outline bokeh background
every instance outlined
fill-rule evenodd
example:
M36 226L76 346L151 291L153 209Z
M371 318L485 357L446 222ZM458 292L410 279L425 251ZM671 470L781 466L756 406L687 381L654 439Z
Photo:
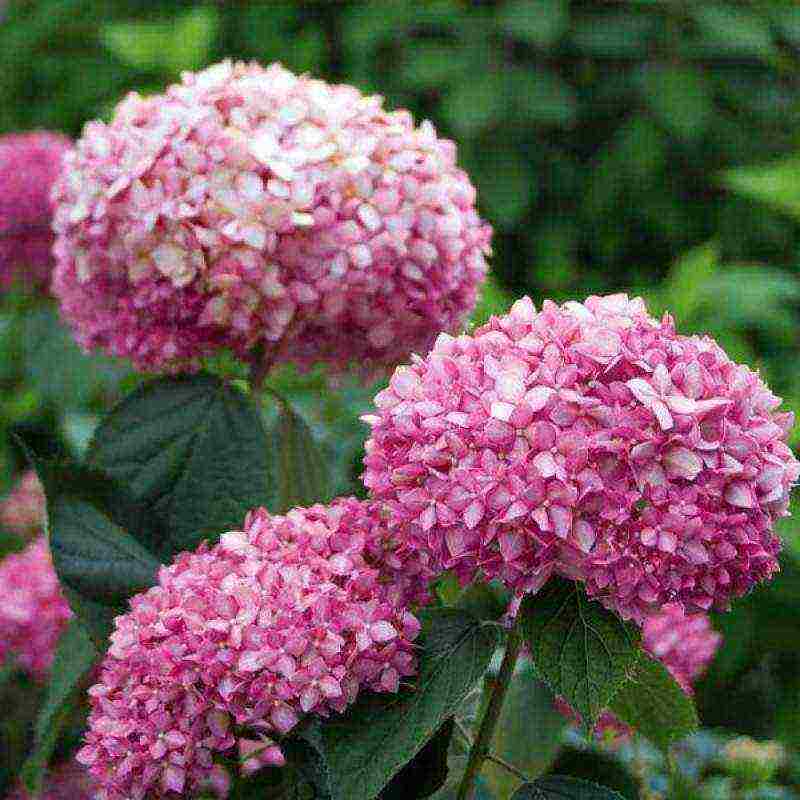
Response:
M528 292L536 302L617 291L642 294L654 310L671 309L683 331L709 331L735 358L757 366L790 407L800 410L800 372L797 361L800 318L800 5L794 2L701 2L697 0L572 0L308 2L223 2L203 4L165 0L11 0L0 14L0 132L49 127L77 137L86 119L107 117L125 91L159 92L185 69L196 69L224 57L283 62L287 67L384 95L389 106L406 106L459 143L460 161L478 187L480 208L495 228L493 272L476 319L505 308L512 298ZM732 797L715 761L719 740L736 733L780 741L790 752L771 788L751 797L791 797L800 780L800 567L800 535L790 519L783 528L787 550L782 576L716 621L727 641L697 696L708 739L697 741L717 793L686 796ZM138 380L122 365L77 353L50 303L11 293L0 308L0 488L7 489L24 464L17 437L40 452L81 451L101 411ZM337 490L354 490L364 432L357 420L370 392L348 382L323 395L322 378L285 375L280 379L322 438L337 470ZM542 705L520 696L515 702L516 731L500 749L532 764L553 756L536 732L555 724ZM562 769L595 770L586 753L571 759L567 749Z

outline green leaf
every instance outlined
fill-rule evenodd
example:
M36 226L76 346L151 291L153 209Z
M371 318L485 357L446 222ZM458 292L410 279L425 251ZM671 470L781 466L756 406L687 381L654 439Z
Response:
M454 719L450 717L409 763L403 767L380 793L379 800L421 800L434 794L445 784L448 774L448 753L454 730Z
M736 8L730 4L725 5L696 4L688 8L705 39L704 46L706 50L712 48L721 54L759 57L770 63L777 53L777 49L773 41L769 25L766 20L750 10Z
M629 11L623 12L591 13L584 16L572 27L571 40L576 47L588 54L599 57L607 57L615 59L626 58L636 58L644 55L655 28L657 20L651 15L634 14Z
M722 173L722 183L732 191L745 197L767 204L800 220L800 157L792 156L784 160L760 166L742 167L728 170Z
M40 791L44 774L64 723L74 710L78 689L82 681L97 659L98 653L86 631L77 619L73 619L60 638L55 654L50 680L48 684L44 703L39 712L35 728L34 749L23 767L22 776L28 791L35 795Z
M455 711L485 671L499 641L496 627L483 625L471 615L455 609L424 610L420 615L422 630L420 635L419 672L412 687L405 688L397 695L365 694L343 716L335 716L310 728L305 737L319 750L327 773L330 792L334 800L372 800L400 769L416 755Z
M145 22L114 22L106 24L101 31L101 39L106 48L122 61L140 70L163 69L174 75L183 70L194 70L204 66L219 26L218 10L210 6L200 6L172 20Z
M715 242L708 242L693 249L682 255L672 268L665 282L666 305L669 310L679 316L682 321L690 320L702 303L706 293L707 284L717 273L719 266L719 245Z
M530 647L532 660L538 673L557 695L562 695L580 714L586 727L591 730L599 716L634 669L641 654L639 647L640 633L634 626L626 623L596 602L590 601L576 583L559 578L552 578L536 595L527 595L520 609L523 633Z
M660 662L645 656L639 660L634 674L612 698L610 708L617 716L665 751L670 744L693 733L699 724L693 700L688 696Z
M404 83L415 89L434 89L439 90L445 85L463 78L469 67L471 55L463 46L456 46L433 41L417 40L405 52L400 74Z
M503 29L516 38L530 43L538 47L547 47L555 43L567 29L569 21L569 3L565 0L513 0L503 5L499 18L499 22Z
M512 800L624 800L623 796L616 792L593 783L565 776L545 776L522 786L513 796Z
M489 126L503 116L504 109L508 106L505 82L502 73L486 71L459 83L449 91L442 103L441 113L451 126L463 136L472 136Z
M103 356L88 356L82 353L71 337L69 331L60 323L56 310L48 305L27 312L24 319L22 336L24 368L27 382L47 400L61 407L74 407L85 404L97 395L112 394L116 392L122 379L128 372L127 368Z
M487 209L487 215L493 224L505 229L513 229L525 214L537 195L538 186L534 169L516 141L485 136L464 150L464 163L477 187L480 201Z
M98 606L107 609L106 615L122 608L127 598L153 585L159 562L131 531L141 537L149 526L125 492L103 474L82 467L46 464L36 464L47 497L47 524L50 548L55 569L70 599L77 596L88 605L79 603L72 608L79 617L88 609L87 624L96 631Z
M509 85L508 94L513 103L514 117L542 125L567 126L574 123L578 112L578 105L576 95L572 87L552 71L543 69L529 70L510 70L505 77Z
M657 118L676 135L685 139L690 139L703 133L711 122L714 114L713 98L710 86L699 70L683 67L669 67L661 69L653 68L647 72L644 84L644 92L647 103Z
M326 461L308 424L287 400L277 396L275 402L264 407L264 420L269 443L268 448L273 460L273 496L269 508L276 513L283 513L293 507L310 505L331 500L331 478Z
M214 542L223 532L240 527L248 510L269 503L269 446L259 413L253 402L238 389L213 376L201 375L162 378L141 387L118 405L99 426L89 450L88 462L126 485L136 500L144 505L167 533L153 550L166 562L177 552L194 548L204 539Z

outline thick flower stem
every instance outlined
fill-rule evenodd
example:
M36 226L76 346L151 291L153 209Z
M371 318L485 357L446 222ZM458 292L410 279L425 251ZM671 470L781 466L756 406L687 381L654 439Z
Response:
M504 657L487 706L476 735L474 743L471 748L465 772L458 790L457 800L471 800L475 790L475 782L490 751L495 729L499 720L505 697L512 679L522 643L519 617L509 632Z

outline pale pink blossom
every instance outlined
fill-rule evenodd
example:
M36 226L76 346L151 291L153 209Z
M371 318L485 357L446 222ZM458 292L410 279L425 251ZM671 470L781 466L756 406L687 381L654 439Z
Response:
M6 290L16 279L28 288L45 288L48 282L53 264L51 250L54 238L51 226L53 213L50 194L61 167L63 156L73 146L68 138L59 133L44 131L0 135L0 289Z
M417 668L413 644L420 625L403 603L426 596L428 577L416 553L405 554L393 540L371 505L350 498L274 516L259 508L247 515L243 531L226 532L216 546L178 555L173 566L161 568L156 586L132 599L130 612L118 618L98 684L89 691L92 707L85 744L77 756L99 784L98 800L113 800L170 797L192 792L209 778L215 752L231 752L237 745L246 774L266 764L279 765L283 758L278 741L307 714L324 716L345 710L362 689L392 693Z
M649 655L661 661L686 694L693 695L693 683L706 671L722 641L721 635L713 629L708 615L704 613L686 615L678 604L669 604L660 612L652 615L644 621L642 646ZM593 731L598 738L616 740L630 736L632 730L607 709L601 714ZM563 697L557 697L555 703L557 709L577 725L581 724L581 717Z
M0 561L0 665L11 657L15 664L40 679L45 678L51 666L57 643L71 615L69 607L62 593L45 538L41 536L21 552L8 555Z
M44 491L34 470L27 470L16 483L9 494L0 503L0 526L27 540L42 532L44 527L46 511Z
M728 603L777 571L780 543L773 531L774 521L787 513L788 497L800 468L786 442L793 416L777 411L780 402L753 371L732 362L712 338L677 335L671 318L651 319L642 300L616 295L557 305L547 300L538 314L529 298L518 300L506 316L495 318L469 336L440 336L430 354L396 370L387 389L375 396L375 412L363 418L373 429L366 447L364 482L375 499L385 504L390 524L409 547L429 554L434 569L452 569L463 581L498 578L519 592L537 590L553 572L585 581L588 593L625 617L639 620L675 600L689 612L728 607Z
M89 122L57 186L55 291L81 345L132 358L141 369L195 368L200 358L224 346L247 358L258 345L270 361L293 361L304 367L322 360L341 370L356 361L362 369L396 363L413 350L427 350L439 330L460 330L475 303L477 287L485 275L491 229L476 215L474 187L456 164L455 144L439 138L429 121L416 128L408 111L384 111L381 97L363 95L354 88L296 76L280 66L223 62L198 73L183 73L182 82L153 97L131 94L118 106L111 123Z

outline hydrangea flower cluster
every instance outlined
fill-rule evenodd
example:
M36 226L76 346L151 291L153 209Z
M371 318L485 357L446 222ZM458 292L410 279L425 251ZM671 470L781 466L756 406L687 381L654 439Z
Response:
M30 288L46 286L53 264L51 250L54 238L51 228L53 211L49 195L60 171L63 158L72 145L68 138L58 133L42 131L0 136L0 289L7 290L17 278Z
M642 644L645 651L662 662L676 681L687 694L693 694L693 683L706 671L722 641L721 635L713 629L708 615L704 613L686 615L678 604L668 604L662 611L649 617L644 623ZM604 711L595 725L594 733L598 738L609 739L630 735L631 729L610 711ZM560 696L556 701L556 707L573 722L581 725L581 716Z
M90 779L85 770L75 763L70 762L51 770L44 782L43 790L38 796L38 800L93 800L94 796ZM32 800L31 795L20 785L7 796L5 800Z
M780 402L753 371L732 362L712 338L678 335L669 315L658 321L649 316L642 300L616 295L557 305L547 300L539 314L528 297L516 302L507 316L493 319L470 336L440 335L431 354L395 371L388 388L375 397L376 413L364 417L373 429L366 447L364 482L375 498L386 502L390 523L410 548L428 552L436 569L452 569L466 582L477 575L499 579L519 592L537 589L554 571L586 582L587 592L623 616L639 622L668 603L679 602L688 613L723 607L778 570L779 541L772 531L775 519L787 513L789 491L800 473L800 466L785 442L793 416L776 412Z
M44 490L34 470L28 470L20 478L6 498L0 501L0 526L14 533L27 540L42 532L44 525L46 510Z
M179 555L172 566L161 568L156 586L132 599L130 612L118 618L98 684L89 690L92 707L85 744L77 756L98 783L98 800L113 800L170 797L199 788L214 778L213 754L238 746L246 772L266 763L280 766L284 760L277 739L291 730L304 715L344 710L364 687L379 692L396 692L402 679L415 673L413 643L420 625L403 603L423 595L427 576L413 553L407 561L387 536L384 525L371 505L350 498L274 516L259 508L248 515L242 532L224 533L216 546Z
M196 74L188 73L162 95L144 98L134 93L121 102L110 125L92 121L86 127L57 187L55 292L81 346L131 358L141 369L195 368L200 358L223 346L246 358L257 345L264 348L268 361L293 361L304 367L323 360L342 370L352 362L376 365L395 364L415 348L426 352L439 330L458 331L475 304L477 287L485 275L491 230L475 213L475 189L457 165L455 144L439 138L429 121L416 128L408 111L385 112L380 96L364 96L354 88L296 76L281 66L223 62Z
M70 609L62 594L46 540L42 535L23 551L6 556L0 563L0 664L12 655L17 665L39 679L44 678L50 669L58 640L71 615Z

